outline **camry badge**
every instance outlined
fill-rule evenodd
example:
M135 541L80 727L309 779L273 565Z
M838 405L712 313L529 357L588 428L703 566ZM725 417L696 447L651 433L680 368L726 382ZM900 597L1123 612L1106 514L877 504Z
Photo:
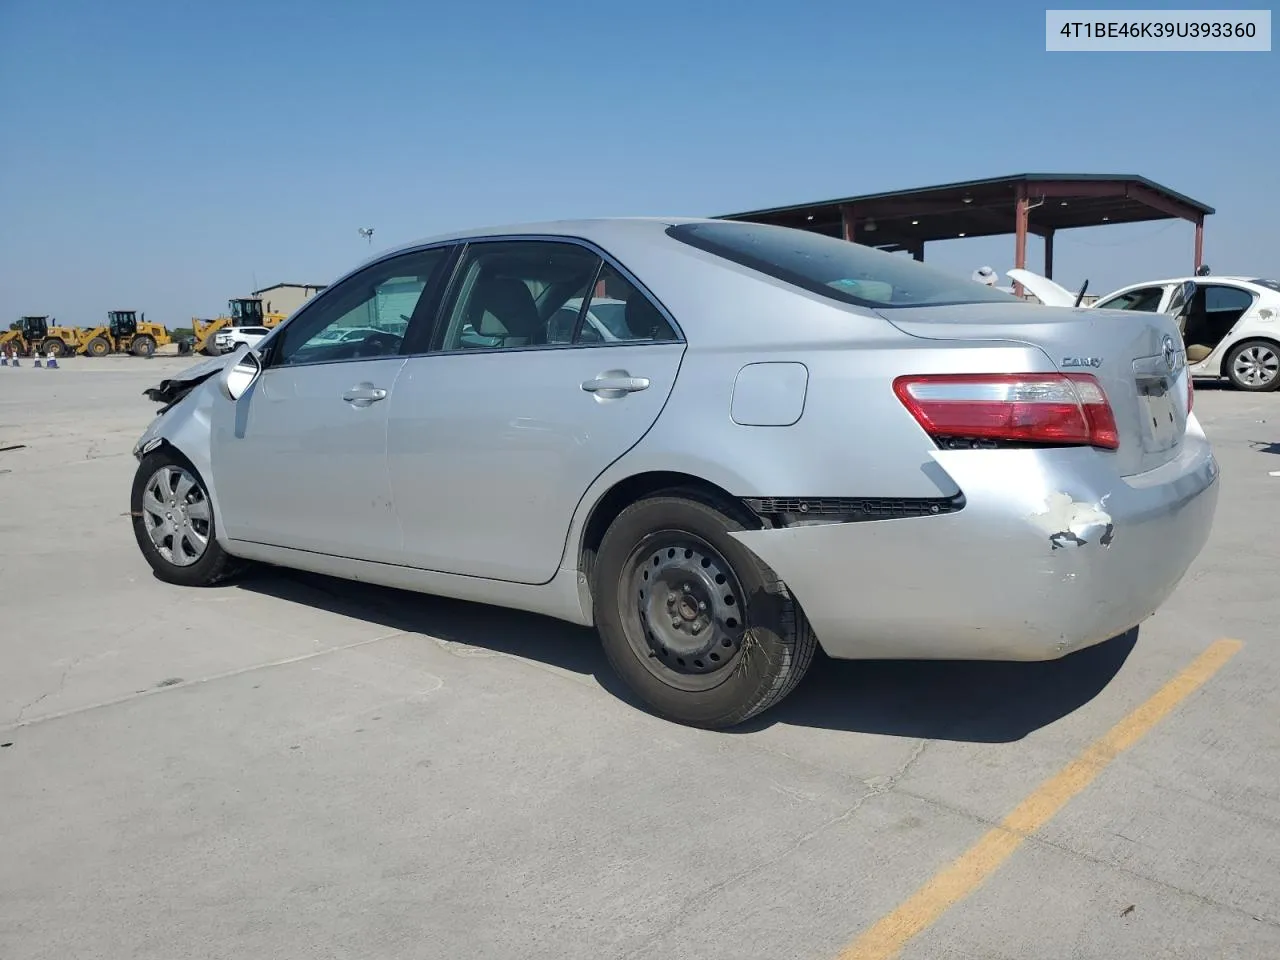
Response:
M1061 366L1065 368L1074 368L1087 367L1096 368L1101 366L1102 358L1096 357L1065 357L1062 361Z

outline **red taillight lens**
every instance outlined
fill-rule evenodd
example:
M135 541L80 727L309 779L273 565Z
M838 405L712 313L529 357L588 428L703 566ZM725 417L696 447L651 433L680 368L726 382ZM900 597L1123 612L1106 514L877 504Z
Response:
M1193 379L1189 373L1187 375L1187 412L1191 413L1194 403L1195 389L1194 391Z
M1090 374L958 374L906 376L894 380L894 391L929 435L935 438L968 438L1057 445L1089 445L1115 450L1119 445L1118 431L1112 409L1098 380Z

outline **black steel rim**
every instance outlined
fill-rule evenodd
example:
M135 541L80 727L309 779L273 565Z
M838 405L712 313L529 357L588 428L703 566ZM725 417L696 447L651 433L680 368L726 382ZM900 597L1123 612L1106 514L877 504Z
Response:
M624 615L624 631L636 656L654 676L671 686L690 691L706 691L726 681L741 658L746 627L746 598L733 568L720 552L701 537L682 531L661 531L645 537L629 555L620 584L620 605Z

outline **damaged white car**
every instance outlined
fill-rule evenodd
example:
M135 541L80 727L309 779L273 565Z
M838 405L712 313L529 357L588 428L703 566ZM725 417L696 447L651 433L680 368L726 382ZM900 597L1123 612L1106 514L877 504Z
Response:
M1204 275L1131 284L1098 298L1090 308L1154 313L1168 310L1181 284L1194 283L1197 292L1180 323L1191 376L1228 379L1237 389L1258 392L1280 389L1280 282L1261 278ZM1051 280L1027 270L1009 270L1008 277L1020 283L1046 305L1073 306L1078 296Z
M150 395L166 407L140 439L130 505L138 548L161 580L193 587L212 585L254 561L536 612L596 628L611 664L650 709L682 723L725 728L761 712L794 690L819 645L833 658L1053 659L1126 632L1147 618L1169 596L1207 540L1218 494L1216 458L1196 419L1175 317L1075 311L1038 306L898 256L804 231L741 222L644 219L539 224L439 237L380 255L315 296L259 344L160 384ZM401 334L384 329L388 311L408 317ZM353 341L329 334L372 323Z

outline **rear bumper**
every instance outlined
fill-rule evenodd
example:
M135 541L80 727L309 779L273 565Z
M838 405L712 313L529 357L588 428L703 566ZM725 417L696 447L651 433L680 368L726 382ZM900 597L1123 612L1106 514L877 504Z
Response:
M1148 473L1119 479L1102 452L1086 449L979 451L937 451L932 456L965 494L965 507L956 513L925 517L741 532L734 535L779 573L802 606L825 651L835 658L1052 659L1123 633L1146 619L1167 599L1207 541L1216 507L1218 466L1200 426L1193 418L1178 458Z

